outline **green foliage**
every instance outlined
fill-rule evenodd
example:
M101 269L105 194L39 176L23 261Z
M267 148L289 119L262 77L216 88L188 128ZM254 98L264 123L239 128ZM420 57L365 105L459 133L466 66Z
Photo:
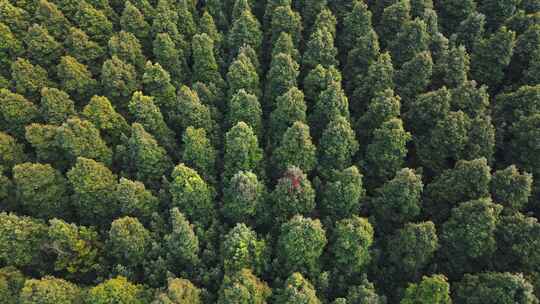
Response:
M435 304L451 304L452 302L450 295L450 286L447 282L447 278L443 275L434 275L430 277L424 276L421 282L417 284L414 283L409 285L405 291L405 295L399 304L426 304L430 303Z
M5 76L9 75L9 72L12 60L22 54L23 48L21 41L17 39L17 38L12 31L9 26L3 23L0 23L0 50L2 51L0 57L0 66L3 72L0 74Z
M269 135L273 138L271 140L274 145L281 140L284 134L294 123L299 122L306 123L306 115L307 107L304 98L304 93L296 87L291 87L286 93L276 98L276 103L275 108L270 115L270 119L269 123L272 131Z
M129 99L135 91L139 89L140 85L135 67L130 64L123 61L116 56L112 56L112 58L105 61L103 64L101 72L101 84L106 93L106 96L119 106L123 106L121 102Z
M107 142L118 142L123 135L128 135L130 127L123 116L117 112L106 97L100 96L93 96L81 112L82 116L91 122L100 132L100 133Z
M309 180L302 170L296 167L289 167L284 173L282 177L278 180L274 190L272 192L270 198L274 209L275 221L284 222L298 214L307 216L312 212L315 207L315 192Z
M373 214L378 225L382 229L388 231L395 227L414 220L420 214L421 206L421 197L423 189L423 185L421 175L417 173L413 170L408 168L404 168L397 172L395 177L376 190L375 195L371 200L370 204Z
M267 193L265 185L257 177L254 173L247 171L239 171L233 176L224 190L222 213L231 223L239 222L252 223L258 218L263 208L267 198Z
M433 60L429 52L419 52L411 60L404 63L400 70L397 71L395 76L396 90L403 100L409 101L414 99L419 94L425 91L430 83L433 70Z
M134 5L130 1L126 1L120 20L120 26L123 31L132 33L144 46L149 37L150 31L150 26L146 20L142 12Z
M229 128L235 126L238 122L243 122L250 126L260 140L262 137L262 109L257 96L247 92L243 89L239 89L230 99L228 106L227 125Z
M59 125L66 121L67 119L76 115L75 106L73 100L71 100L69 95L63 91L54 88L50 88L44 87L41 91L41 97L40 108L41 116L50 124Z
M60 63L57 67L57 74L60 79L60 84L61 88L79 100L86 102L86 98L91 97L96 90L97 81L92 78L92 74L85 65L80 63L74 58L70 56L64 56L60 59Z
M510 303L531 304L538 303L538 300L534 294L532 285L520 274L488 272L479 274L465 274L464 278L457 284L454 300L459 303L464 303L468 304L481 303L485 301L500 304Z
M177 278L173 279L169 279L166 291L158 293L155 300L151 303L156 304L186 304L190 303L197 304L201 304L201 290L192 284L189 280L185 279L180 279Z
M280 173L284 172L288 167L295 166L306 173L310 173L317 166L316 147L313 143L310 134L309 126L297 120L293 125L286 130L279 145L273 150L273 163Z
M13 180L15 187L15 194L20 207L25 213L38 218L47 219L57 217L62 217L69 213L67 197L67 182L60 172L56 171L50 164L28 163L24 163L13 166Z
M370 248L374 239L374 229L366 218L361 218L353 214L352 217L338 221L333 232L332 253L335 263L336 271L342 274L346 274L350 275L363 272L370 261Z
M0 131L0 171L9 170L14 166L25 161L27 157L24 152L23 147L17 140L8 134Z
M48 73L45 69L38 65L33 65L27 59L21 58L17 58L17 60L13 61L11 65L11 74L14 84L15 91L20 94L32 99L37 99L42 87L52 87L55 85L48 79Z
M144 223L149 223L153 213L157 211L159 204L158 198L157 198L148 190L146 188L144 184L138 181L133 181L122 177L116 187L115 192L115 198L120 210L119 211L121 215L135 217L139 219Z
M254 95L260 98L261 96L259 77L258 73L256 68L249 57L244 53L240 53L235 60L229 67L227 75L228 95L231 97L238 93L242 89L249 93Z
M190 126L185 131L182 138L182 155L181 157L182 161L190 167L195 169L205 180L211 183L216 181L216 161L218 156L216 150L208 139L206 131L203 129L196 129Z
M257 174L261 179L263 175L259 175L262 171L263 152L259 145L257 138L254 133L252 128L243 122L239 122L228 131L225 136L225 142L223 164L224 162L223 179L226 184L238 171L251 171Z
M416 55L429 50L429 35L427 31L427 27L424 21L419 19L414 19L403 24L401 29L394 40L390 44L390 48L392 55L393 62L398 66L401 66L407 62L415 58Z
M248 10L244 10L238 18L234 20L232 26L229 31L227 37L227 45L230 50L237 50L244 45L248 45L258 54L260 53L261 49L263 35L260 24L256 17ZM233 59L236 55L236 52L234 51L230 55Z
M214 41L205 33L198 34L193 37L192 45L193 55L193 73L192 80L195 82L199 81L203 83L212 83L220 88L224 86L224 81L219 72L219 68L214 55Z
M171 75L158 63L153 63L149 61L145 64L145 69L142 78L144 93L154 97L154 102L164 112L172 109L176 101L176 90L171 81Z
M531 174L525 172L521 173L516 166L512 165L504 169L496 171L492 176L490 188L491 188L491 194L495 202L509 208L514 211L522 210L527 204L531 193L531 186L533 182Z
M281 226L277 247L278 248L277 255L281 266L280 271L286 275L299 271L305 274L311 274L317 272L319 267L319 259L327 243L325 231L318 219L306 218L298 214Z
M89 36L81 29L74 27L70 27L66 38L65 39L65 46L67 54L77 59L81 63L86 64L95 75L99 72L101 67L101 63L100 59L106 54L106 50L96 42L91 40Z
M212 220L215 213L215 209L213 199L213 189L209 187L207 183L200 177L196 171L183 164L180 164L175 167L171 175L170 192L172 200L171 203L173 207L178 207L186 216L190 222L204 225L208 225Z
M142 52L141 45L139 41L135 35L129 32L121 31L111 37L108 42L108 47L110 56L116 56L123 61L132 65L139 71L143 70L145 63L145 58Z
M2 212L0 215L0 260L4 265L18 267L35 267L42 263L40 253L40 249L46 240L47 228L45 224L38 220L22 216L20 217L14 214Z
M83 278L87 275L92 274L100 269L100 251L102 246L99 240L97 232L92 228L70 224L58 219L53 219L49 221L50 225L47 234L48 246L47 244L46 249L55 255L54 267L56 271L61 271L66 273L69 278Z
M164 240L164 244L166 252L166 258L172 269L178 272L185 269L193 269L198 264L199 260L198 254L199 252L199 241L193 230L193 227L178 208L172 208L170 212L171 230L170 234L165 235Z
M222 246L224 271L226 275L232 275L245 269L251 269L256 274L261 274L265 268L266 264L267 252L266 242L258 238L257 233L242 223L238 223L226 234Z
M36 24L35 24L29 28L24 40L28 57L35 63L45 67L48 67L57 62L62 52L62 45L58 42L50 35L46 28Z
M286 33L290 35L293 43L295 47L298 47L302 37L302 20L300 14L297 12L293 11L289 5L283 5L275 8L272 13L270 28L270 32L271 38L268 42L274 45L282 33Z
M180 45L177 45L170 33L158 33L153 41L153 51L156 62L160 64L171 75L171 79L174 84L179 84L184 82L190 75L186 60L185 51Z
M81 301L81 290L75 285L62 279L51 277L44 277L39 280L34 279L30 279L25 282L20 295L20 304L69 304L79 302Z
M357 214L361 207L361 203L365 197L366 193L365 189L363 187L362 175L356 166L352 166L334 174L334 177L325 184L322 193L320 207L325 215L329 216L334 220L339 219L348 218L355 214Z
M108 224L112 218L116 213L116 207L109 204L114 201L114 192L116 185L116 177L104 164L82 157L78 157L76 163L67 173L67 177L73 191L73 195L72 202L78 215L82 223L95 224L95 223Z
M275 303L280 304L298 304L302 303L309 304L319 304L321 303L316 294L316 291L312 284L302 276L302 274L295 272L289 276L284 285L284 286L276 296L276 300Z
M338 117L331 121L323 132L320 140L319 151L319 171L325 176L329 176L335 170L342 170L348 167L352 164L352 158L359 149L359 145L355 137L355 134L347 120L341 116L336 116Z
M267 74L265 97L265 103L269 109L273 109L276 102L276 98L282 95L292 88L297 86L297 78L299 74L299 66L289 54L280 53L273 57L271 62L270 69Z
M172 115L172 120L178 131L176 132L183 132L190 126L204 129L213 143L217 141L216 126L212 118L209 107L202 103L197 93L186 86L182 86L178 91L177 96L177 100L174 111Z
M106 304L111 302L121 304L142 304L144 302L141 296L143 289L142 285L137 285L130 282L124 277L118 275L118 277L107 280L90 289L85 297L88 304Z
M247 303L260 304L264 304L271 294L271 290L266 283L262 281L254 275L252 273L250 269L243 269L235 274L225 275L219 293L219 297L216 303L220 304Z
M36 105L32 103L22 96L16 93L13 93L6 89L0 89L0 128L4 131L10 133L19 138L22 137L24 126L37 120L39 116L39 111Z
M110 229L108 233L108 239L106 244L108 253L113 259L117 263L127 266L136 266L141 264L146 257L150 244L150 234L138 220L137 218L127 217L123 217L113 221Z
M0 268L0 299L3 303L10 304L17 304L20 291L24 285L25 281L23 274L14 267L9 266L7 267Z
M106 43L112 34L113 30L113 26L112 22L108 19L104 12L95 8L91 5L83 1L78 7L74 13L78 26L86 32L91 39L103 45Z
M315 30L312 34L306 45L306 51L303 55L302 64L303 69L308 71L320 64L324 67L337 66L338 64L336 57L338 51L334 44L334 36L325 28Z

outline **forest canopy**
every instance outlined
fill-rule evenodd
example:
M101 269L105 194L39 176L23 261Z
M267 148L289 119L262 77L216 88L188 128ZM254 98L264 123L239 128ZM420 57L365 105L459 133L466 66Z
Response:
M540 0L8 0L0 0L0 303L11 304L473 304L540 304L540 19Z

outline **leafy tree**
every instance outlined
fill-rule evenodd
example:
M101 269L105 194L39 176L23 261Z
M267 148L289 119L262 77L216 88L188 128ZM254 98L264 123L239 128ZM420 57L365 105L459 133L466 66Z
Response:
M333 170L342 170L348 167L352 164L352 158L359 149L359 145L355 137L355 134L349 123L344 117L338 116L328 124L321 137L319 148L319 172L324 176L329 176Z
M393 179L387 182L381 187L375 190L375 194L370 203L371 209L379 228L385 231L398 227L417 218L421 210L421 197L423 189L423 185L421 175L417 173L413 170L408 168L404 168L397 172Z
M483 39L480 39L475 46L471 58L471 73L474 79L475 79L481 83L488 85L492 89L497 87L504 78L504 70L510 63L514 50L516 36L514 32L509 30L503 26L499 30L488 37Z
M213 199L213 189L209 187L205 181L200 177L196 171L183 164L179 164L174 169L171 175L172 180L170 186L171 203L173 207L178 207L186 216L190 222L207 226L212 220L215 215L215 209Z
M23 150L23 145L10 135L4 132L0 132L0 171L9 170L14 166L24 162L28 159Z
M182 139L182 155L180 159L190 167L195 169L207 181L211 183L216 182L216 161L218 156L216 150L208 139L206 131L203 129L196 129L192 127L188 127L184 133Z
M30 25L30 19L29 12L20 7L16 6L10 1L4 1L0 9L0 15L2 20L12 31L16 37L20 39L24 37Z
M302 62L302 68L307 71L308 71L320 64L324 67L337 66L338 62L336 58L338 51L334 44L334 36L325 28L314 30L306 45L306 50L303 55Z
M314 132L316 138L320 138L320 137L324 129L328 127L331 122L338 119L338 117L342 117L349 121L350 119L348 98L341 86L341 82L332 82L327 85L325 90L321 92L317 99L313 109L313 113L311 119Z
M262 175L259 175L262 171L263 152L259 145L257 138L254 133L252 128L243 122L239 122L228 131L225 136L224 157L223 161L224 165L223 174L223 180L226 184L238 171L252 171L262 178Z
M239 50L240 46L247 45L254 49L256 54L260 54L263 34L261 30L261 26L258 20L249 10L244 10L238 18L234 20L232 26L228 32L227 41L228 48L233 51L229 54L231 58L235 58L237 54L234 50Z
M491 179L490 168L487 164L486 159L478 159L470 161L458 161L453 169L449 169L443 172L432 181L426 188L425 195L426 205L429 211L438 218L446 218L450 209L462 202L473 200L489 196L490 182Z
M440 88L442 89L425 93L420 95L411 103L406 117L408 118L409 126L413 133L417 136L435 127L438 121L442 120L449 113L452 100L452 96L450 91L445 87Z
M363 186L362 175L356 166L352 166L334 174L334 177L327 182L323 188L321 200L319 208L328 216L335 220L339 219L348 218L355 214L358 214L362 200L364 199L366 192Z
M299 46L302 36L302 19L299 13L293 10L290 5L282 5L277 7L273 10L271 20L269 35L270 33L271 37L268 41L270 46L274 45L278 39L281 33L288 33L291 37L292 40L295 47Z
M514 164L504 169L496 171L492 176L490 188L492 197L495 202L516 211L522 210L527 205L531 192L531 188L533 181L531 174L524 172L522 174Z
M365 278L363 278L361 285L352 286L350 287L346 298L348 303L363 303L378 304L382 304L386 303L386 298L383 296L379 296L376 292L374 285Z
M62 56L57 67L57 75L60 79L60 87L79 101L83 101L86 102L87 98L93 95L97 88L98 83L92 76L86 65L79 63L74 57L68 56Z
M230 100L228 107L227 126L232 127L240 122L244 122L251 127L260 140L262 137L262 110L257 96L249 93L242 89L241 89L235 93Z
M67 55L74 57L81 63L87 65L93 74L98 74L101 67L101 60L107 51L96 42L91 40L89 36L85 32L78 28L74 27L70 27L66 38L65 39L65 48Z
M219 72L219 68L214 55L214 42L207 34L203 33L202 34L198 34L193 37L192 45L193 53L193 72L192 81L199 81L205 83L213 83L220 88L224 86L224 81Z
M71 117L77 114L76 113L74 103L70 98L68 94L63 91L53 88L49 88L45 87L41 90L41 94L40 111L42 116L48 123L57 125L61 124Z
M403 64L400 70L397 71L395 76L396 90L397 92L407 104L419 94L425 91L430 83L433 70L433 61L429 52L421 52L409 61Z
M145 186L142 182L130 180L122 177L116 187L115 192L115 198L120 210L119 211L121 215L135 217L139 219L144 223L149 223L152 217L152 214L157 211L159 204L158 198L153 195Z
M35 150L36 159L41 162L52 162L57 168L66 169L69 167L63 154L63 152L57 144L55 138L58 126L33 123L25 127L25 138Z
M104 139L109 143L117 143L123 135L129 135L130 128L123 116L117 112L106 97L95 95L97 96L92 97L86 106L82 110L82 116L91 122L100 132Z
M298 272L295 272L288 277L284 285L284 286L276 296L276 304L284 304L288 303L295 304L299 303L314 304L320 304L321 302L318 298L314 286Z
M255 174L249 171L238 171L231 179L224 189L224 194L222 210L223 215L232 223L238 222L251 223L255 222L255 219L258 219L261 211L262 211L267 198L267 193L266 188L263 182L259 180Z
M282 177L278 180L274 190L272 191L271 196L272 205L274 209L275 219L282 222L286 221L295 215L309 215L315 207L315 191L312 187L310 182L306 175L298 167L289 167L284 173Z
M153 97L143 95L142 92L139 91L134 93L131 100L128 105L130 113L138 123L139 123L151 134L158 140L160 144L168 150L171 154L176 151L175 134L167 125L159 108L155 105Z
M404 298L399 302L402 304L422 303L445 304L453 303L450 297L450 286L445 275L433 275L430 277L424 276L421 282L417 284L413 283L409 285L405 291Z
M144 93L150 96L154 97L154 103L159 107L161 111L165 113L165 117L168 117L167 112L173 109L176 102L176 89L172 83L171 76L159 63L153 63L149 61L145 64L145 69L142 78Z
M150 246L150 234L139 221L137 218L127 217L127 216L115 220L112 222L111 227L108 233L108 239L106 245L108 249L108 254L112 257L114 261L122 265L135 267L141 264L146 257Z
M228 95L231 97L238 93L242 89L249 93L254 95L259 98L261 97L260 83L259 78L256 67L252 63L250 58L244 53L239 53L235 61L230 64L227 75L227 80L229 91Z
M279 145L273 150L273 162L279 173L285 172L288 167L294 166L306 173L310 173L316 167L317 163L316 148L311 139L309 127L305 124L297 120L284 134Z
M496 1L490 0L481 2L479 6L479 11L484 14L487 18L487 25L489 29L497 30L504 22L514 14L520 1L509 1L504 3L500 3Z
M150 26L146 20L142 12L134 5L130 1L126 1L120 20L120 26L123 31L131 33L141 42L143 46L148 46L148 39L150 36Z
M40 25L35 24L29 28L25 38L23 39L26 46L26 52L28 57L35 63L45 67L51 66L55 64L61 55L62 51L62 45L54 39L44 27Z
M351 103L351 110L355 113L364 113L366 106L369 107L374 99L378 98L378 95L383 94L388 96L388 90L392 90L395 88L394 81L394 70L390 53L386 52L380 54L377 59L370 64L365 77L363 77L354 90L352 94Z
M270 115L270 119L269 124L272 131L269 135L271 137L271 141L274 146L280 141L285 133L294 123L299 122L306 123L306 115L307 107L304 98L304 93L296 87L291 87L286 93L276 98L276 103L275 108Z
M182 86L178 91L177 100L172 118L173 123L178 131L179 132L184 132L190 126L197 128L201 128L205 130L214 143L217 141L217 127L212 119L210 111L208 106L202 103L197 93L186 86Z
M9 266L7 267L0 268L0 299L3 303L10 304L18 304L19 295L20 291L24 285L25 279L22 273L14 267Z
M54 267L56 271L61 271L66 272L68 277L79 278L83 278L100 270L100 252L102 245L99 241L98 234L94 229L83 226L78 226L74 224L70 224L58 219L53 219L49 221L50 225L47 232L48 242L46 249L55 255Z
M60 172L56 171L50 164L28 163L24 163L13 166L13 180L15 187L15 193L20 206L24 213L39 218L46 219L56 217L61 217L69 213L67 197L67 182Z
M156 62L158 63L170 74L172 83L178 85L182 83L190 77L190 72L188 66L187 66L185 50L175 43L172 36L165 32L166 33L158 33L153 41L153 52Z
M454 301L467 304L480 303L484 301L488 301L492 303L538 303L538 300L534 294L532 285L520 274L489 272L477 274L466 274L460 282L456 284L456 290L454 294Z
M336 268L336 272L340 274L351 275L358 274L364 271L370 260L370 248L374 240L374 232L373 228L366 218L361 218L355 215L337 222L333 235L333 239L331 249L333 258L335 262L333 263Z
M78 157L75 164L67 174L67 178L72 188L73 192L72 202L79 217L81 223L90 225L98 223L102 225L107 224L116 213L116 206L111 206L110 202L114 202L114 196L116 184L116 177L104 164L82 157Z
M20 294L20 304L52 304L56 303L61 304L69 304L81 301L81 291L78 286L62 279L46 276L39 280L33 279L26 280Z
M8 76L10 72L10 68L13 58L16 58L21 55L24 50L22 43L14 34L8 25L4 23L0 23L0 48L1 52L0 61L0 67L3 69L1 75Z
M319 263L319 259L327 243L325 231L318 219L312 219L297 215L287 222L282 224L277 245L277 256L281 266L281 272L287 275L298 271L309 274L313 273L318 271Z
M265 93L265 109L273 109L276 102L276 98L282 95L292 88L297 86L297 78L299 74L299 66L289 54L280 53L273 57L271 62L270 69L267 74L267 81Z
M20 217L14 214L2 212L0 215L0 260L5 265L17 267L35 267L42 263L42 258L40 249L45 241L47 230L46 225L41 221L28 217L22 216Z
M417 279L425 267L430 263L439 247L439 244L435 224L430 221L418 223L408 223L391 236L387 246L388 250L388 260L397 272L408 278Z
M230 275L225 275L219 293L219 297L217 301L218 304L247 303L264 304L271 294L271 290L266 283L262 281L254 275L252 273L250 269L243 269L240 271Z
M17 58L17 60L13 61L11 65L11 76L14 83L14 87L16 92L32 99L38 99L40 91L43 87L54 87L55 85L49 80L47 71L39 65L34 65L24 58Z
M120 105L122 105L122 101L128 100L134 92L138 90L140 85L135 68L130 64L123 61L116 56L113 56L112 58L104 62L101 73L101 84L107 93L107 97L111 99Z
M267 250L265 241L258 238L257 233L243 223L238 223L226 234L222 246L224 271L226 275L232 275L245 269L251 269L256 274L261 274L264 269L266 261Z
M142 51L141 45L139 41L135 35L129 32L121 31L113 35L112 35L108 42L108 46L110 57L115 56L126 63L133 65L138 71L142 71L144 67L145 63L145 58Z
M91 158L109 165L112 161L112 151L106 144L101 137L99 131L91 122L77 118L70 118L56 130L55 140L58 146L64 151L65 155L70 161L75 162L75 159L79 157Z
M490 198L484 198L462 203L453 209L449 219L442 226L442 231L440 235L441 247L443 253L448 259L448 265L452 274L459 274L471 271L484 265L489 259L496 249L495 231L499 215L502 209L502 206L492 203Z
M511 155L513 161L520 165L524 169L536 175L539 173L538 167L539 161L538 157L535 157L538 148L530 140L530 138L535 138L538 132L538 126L540 126L540 114L536 114L528 117L524 117L513 124L510 130L510 133L513 138L510 142L511 149L509 154Z
M55 39L61 39L65 36L67 31L69 27L69 22L64 15L54 3L49 2L46 0L40 0L37 6L35 13L35 19L38 23L42 24Z
M444 84L451 88L459 87L467 82L470 65L470 58L468 53L464 46L460 45L451 47L448 53L443 64L444 70Z
M166 291L161 292L156 295L156 299L151 303L156 304L166 304L170 303L181 304L187 303L200 304L202 303L201 298L201 290L194 285L188 280L179 278L168 279L167 287Z
M142 298L143 288L141 285L137 285L130 282L124 277L118 275L118 277L107 280L90 289L87 294L86 301L90 304L104 304L108 303L112 300L119 304L140 304L144 303Z
M369 177L374 181L384 181L392 178L397 171L404 166L404 159L407 154L407 144L412 138L411 134L405 131L401 119L394 118L383 123L380 128L374 130L373 135L373 141L367 147L366 156L364 165Z
M75 15L75 18L79 27L85 31L91 39L103 45L107 42L112 34L113 30L113 26L112 22L108 19L104 12L95 8L91 5L85 2L79 4L74 13L68 15Z
M193 230L193 227L178 208L172 208L170 212L171 219L171 233L164 236L164 245L166 252L166 258L171 268L170 269L176 272L192 269L199 263L199 259L198 255L199 251L199 241Z
M141 124L133 123L131 130L131 136L127 141L125 146L120 147L120 154L126 173L138 180L142 181L153 188L157 188L163 176L168 173L172 166L171 159L164 148L159 145L152 135L146 132Z

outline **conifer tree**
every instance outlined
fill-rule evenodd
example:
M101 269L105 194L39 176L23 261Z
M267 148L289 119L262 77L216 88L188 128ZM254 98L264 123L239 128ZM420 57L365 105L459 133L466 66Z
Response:
M381 38L382 44L387 46L397 39L398 34L403 28L405 24L411 20L411 5L410 1L404 0L395 1L390 5L384 8L380 21L380 28Z
M491 184L490 188L492 197L495 202L509 208L513 211L518 211L523 209L527 205L531 192L531 186L533 182L531 174L524 172L520 172L514 164L508 167L494 172L491 180Z
M332 244L332 255L335 260L334 264L337 272L341 275L349 276L363 272L370 261L370 248L374 239L374 229L366 218L361 218L355 215L350 218L344 219L336 222L336 227L333 233Z
M123 61L134 66L139 73L143 70L145 63L145 59L140 42L135 35L129 32L121 31L113 35L112 35L108 42L109 56L116 56Z
M52 36L56 39L63 39L65 36L69 27L69 22L64 15L54 3L49 2L46 0L40 0L35 12L35 20L44 26L50 34Z
M275 44L279 37L281 33L286 33L290 35L294 45L297 49L299 47L302 36L302 19L299 13L295 11L293 11L290 5L283 5L275 8L272 13L272 17L270 27L270 40L268 40L269 48Z
M401 98L395 95L393 89L385 89L385 90L377 92L368 105L364 114L359 118L357 123L359 132L357 133L362 140L359 141L368 143L372 141L374 131L382 126L383 123L391 119L399 117L401 106Z
M66 92L75 98L79 103L86 100L95 94L98 84L96 80L92 78L92 73L89 71L87 66L77 61L74 57L68 56L63 56L56 68L57 70L57 75L60 80L60 87Z
M178 303L186 303L201 304L201 290L194 285L187 279L176 278L174 279L169 279L167 285L167 289L164 291L156 294L156 298L153 303L157 304Z
M315 207L315 192L307 176L298 167L289 167L283 174L283 176L278 180L276 185L270 196L275 215L275 219L281 222L285 222L293 216L298 214L307 216L312 212Z
M351 165L353 157L359 149L359 145L355 137L355 134L349 123L344 117L338 116L328 124L321 137L319 147L319 172L325 177L330 176L334 170L343 170Z
M150 26L142 12L133 4L129 1L126 1L122 14L120 18L120 27L123 31L131 33L140 41L144 49L148 49L149 45L150 31Z
M10 135L4 132L0 132L0 149L2 153L0 155L0 171L10 171L12 167L20 163L22 163L28 158L25 154L23 149L23 145Z
M261 178L263 178L262 171L263 152L259 145L257 138L252 128L244 122L239 122L229 130L225 135L224 159L223 180L225 184L239 171L251 171L257 174Z
M238 222L249 223L255 223L256 221L260 221L260 217L267 199L267 193L266 188L263 182L259 180L255 174L249 171L238 171L231 179L224 189L224 195L222 212L227 219L232 223Z
M290 55L294 61L299 62L301 58L298 50L295 46L293 42L292 38L290 34L286 32L281 32L272 47L272 57L274 57L278 54L283 53Z
M13 135L18 138L22 138L23 136L25 125L37 120L39 115L39 111L36 105L29 101L21 95L12 92L6 89L0 89L0 129Z
M91 122L99 131L104 140L108 143L117 143L123 135L128 136L130 131L130 127L123 116L117 112L106 97L100 96L93 96L81 112L82 116Z
M265 267L267 251L266 242L258 237L255 231L254 231L243 223L239 223L234 226L225 236L222 246L223 258L223 262L225 274L231 275L244 269L250 269L256 274L261 274Z
M212 184L217 183L216 168L216 163L218 155L216 150L209 139L206 131L202 128L197 129L191 126L187 128L182 137L182 153L181 158L184 163L195 170L208 182Z
M276 296L276 303L279 304L293 303L297 304L301 303L312 304L319 304L321 303L316 294L316 290L312 284L308 280L304 278L301 273L295 272L289 276L285 283L283 288L280 290Z
M228 91L228 96L231 97L235 95L238 91L242 89L249 93L261 98L261 93L259 77L256 67L252 63L250 58L244 53L239 53L237 57L234 62L232 62L228 69L227 77Z
M363 177L356 166L352 166L336 173L330 180L326 182L322 191L320 204L319 207L324 215L328 216L333 220L348 218L358 213L365 198L366 192L363 186Z
M395 76L396 89L398 94L405 101L404 105L408 106L409 103L419 94L424 92L428 87L431 81L431 77L433 72L433 61L430 52L421 52L408 62L404 63L400 70L398 70ZM408 110L408 107L404 108Z
M158 63L170 74L172 83L178 86L180 84L190 78L190 72L187 65L185 50L177 46L170 35L167 33L160 33L155 36L153 43L153 53Z
M76 10L72 16L74 15L77 23L80 28L85 30L85 31L91 39L104 46L112 34L113 30L113 26L112 22L108 19L104 12L95 8L91 5L83 1L76 9Z
M65 39L65 46L67 55L74 57L81 63L87 65L90 70L94 74L98 74L101 68L102 61L101 60L107 51L96 42L91 40L89 36L81 29L74 27L70 27L66 38Z
M4 23L0 23L0 48L1 52L0 59L0 67L2 71L0 75L7 77L10 73L10 68L13 58L16 58L21 55L24 50L22 42L16 37L11 29Z
M429 43L430 37L427 31L427 27L424 21L420 19L415 19L405 23L393 42L390 43L390 48L392 55L392 59L396 66L400 67L405 63L415 58L416 55L422 52L429 51Z
M306 115L307 107L304 101L304 93L296 87L292 87L287 92L276 99L276 106L270 115L270 120L269 124L272 131L269 135L271 139L271 143L275 146L280 141L287 129L297 122L306 122Z
M234 95L233 95L229 103L228 115L227 120L227 125L231 127L242 121L249 125L260 140L262 137L262 112L259 101L256 96L248 93L245 90L241 89Z
M250 10L244 10L238 18L239 19L234 20L227 37L227 46L232 52L228 53L231 59L237 56L236 50L238 50L244 45L250 46L255 52L255 53L260 55L261 51L263 34L260 23Z
M30 27L24 40L26 47L26 52L29 59L35 63L44 67L48 67L54 65L58 60L62 52L62 45L53 38L49 33L47 29L40 25L35 24Z
M316 147L313 143L310 135L310 131L308 126L300 121L296 121L293 125L286 130L280 142L273 151L273 163L279 174L283 173L291 166L297 167L308 175L316 167L317 163Z
M189 271L195 269L195 268L199 262L199 241L193 229L193 227L177 207L170 209L171 232L164 237L164 244L168 263L173 270L178 273L182 271Z
M448 304L452 303L450 296L450 287L446 277L443 275L434 275L430 277L424 276L419 284L410 283L405 292L404 298L400 302L400 304L424 303L443 304Z
M172 110L176 102L176 89L172 83L170 74L158 63L153 63L149 61L145 64L145 69L142 77L142 81L144 93L154 98L154 102L160 109L166 118L169 118L168 111Z
M338 52L334 45L334 38L330 32L326 28L322 28L313 32L306 46L306 50L303 55L302 62L302 68L307 71L308 71L320 64L324 67L337 66L338 62L336 58Z
M112 58L105 61L103 64L101 72L101 84L107 97L112 100L114 104L126 107L122 104L127 101L132 95L136 91L140 88L140 84L136 70L134 66L121 60L121 59L116 56L112 56Z
M276 101L276 98L284 94L291 88L297 86L297 78L299 74L299 64L295 62L291 55L280 53L273 57L267 76L265 94L265 101L262 109L274 109L274 105Z
M153 195L145 186L142 182L130 180L122 177L119 181L115 190L115 197L120 209L119 211L122 216L129 216L138 218L143 224L149 223L152 217L152 213L157 211L159 204L158 198Z
M320 93L314 106L312 115L310 119L315 138L320 138L323 131L328 126L330 122L334 120L338 117L342 117L348 121L350 120L348 99L342 87L340 82L335 81L328 84L325 90Z
M342 82L342 76L340 72L336 67L332 67L326 68L321 65L317 65L315 68L308 72L307 76L304 78L303 83L305 97L307 105L314 105L321 92L327 89L330 84L334 82Z
M186 86L179 87L177 94L177 100L171 119L173 124L178 132L184 132L190 126L204 129L213 143L217 143L217 127L215 122L212 117L209 107L201 102L197 93Z
M81 301L82 292L78 286L65 280L49 276L46 276L38 280L34 279L26 280L20 294L20 304L41 303L45 304L62 303L71 303Z
M222 88L224 85L224 81L219 72L219 68L214 55L214 44L212 39L207 34L203 33L204 34L198 34L193 37L192 45L193 55L193 72L192 81L196 82L199 81L205 83L214 83L218 88Z
M38 65L34 65L27 60L22 58L19 58L11 63L11 75L14 85L15 92L25 96L26 97L33 100L38 99L42 87L55 87L56 85L49 79L48 72L42 67Z
M219 304L248 303L265 303L271 294L271 290L266 283L258 278L248 269L241 269L243 270L230 275L225 275L219 292L219 296L217 302Z

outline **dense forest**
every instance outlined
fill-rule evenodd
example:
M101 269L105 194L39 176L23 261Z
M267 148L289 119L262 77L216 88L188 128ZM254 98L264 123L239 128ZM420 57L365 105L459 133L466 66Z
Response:
M0 0L0 304L394 304L538 304L540 296L540 69L540 0Z

